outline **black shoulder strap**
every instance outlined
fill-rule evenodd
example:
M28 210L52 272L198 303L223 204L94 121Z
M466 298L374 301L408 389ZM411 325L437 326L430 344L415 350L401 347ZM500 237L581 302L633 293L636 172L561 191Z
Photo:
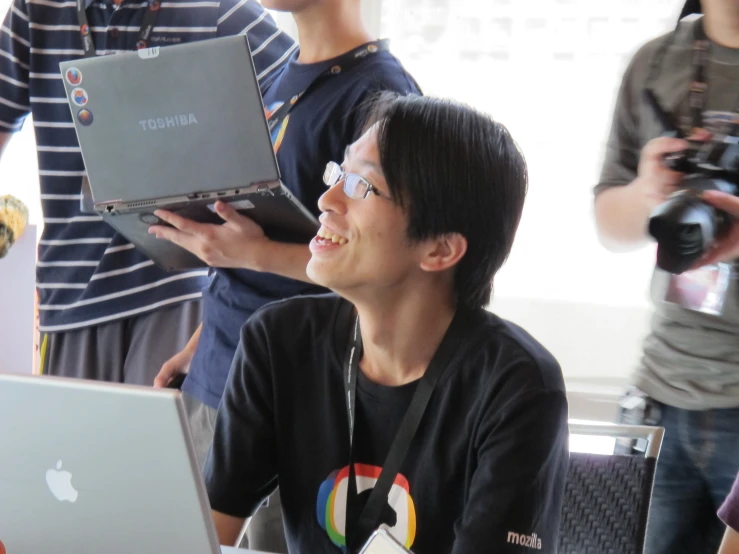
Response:
M365 506L356 523L351 537L347 536L347 545L350 550L359 549L373 531L377 528L383 507L386 503L391 487L400 469L419 426L436 384L456 352L461 341L470 325L469 313L459 308L456 313L426 372L419 382L410 404L393 442L378 479L372 490Z

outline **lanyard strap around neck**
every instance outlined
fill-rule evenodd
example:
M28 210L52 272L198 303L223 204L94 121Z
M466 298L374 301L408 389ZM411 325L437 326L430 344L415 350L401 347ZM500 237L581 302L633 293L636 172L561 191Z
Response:
M353 435L356 411L356 390L362 347L359 318L355 322L345 365L345 388L349 435L349 474L345 526L345 535L346 545L350 553L359 548L379 524L382 510L387 501L389 492L405 458L438 381L454 355L468 325L467 315L462 309L458 309L427 370L419 381L409 406L393 441L379 476L361 513L357 514L357 490L354 463L355 444Z
M157 17L161 7L160 0L150 0L137 37L136 50L146 48L156 22ZM92 33L86 13L85 0L76 0L76 5L80 36L82 40L84 55L86 57L95 57L97 54L92 36Z
M385 39L364 44L336 58L334 63L331 67L320 73L301 91L294 92L289 99L283 102L279 108L270 114L267 121L270 132L279 126L303 97L325 79L338 75L354 67L368 57L389 50L389 41Z

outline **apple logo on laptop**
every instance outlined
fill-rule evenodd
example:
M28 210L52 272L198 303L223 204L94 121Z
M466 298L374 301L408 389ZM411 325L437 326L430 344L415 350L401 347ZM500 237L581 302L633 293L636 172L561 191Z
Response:
M49 488L53 495L60 501L67 501L73 504L77 499L78 495L78 491L72 486L71 481L72 476L70 472L62 469L62 462L60 459L56 465L56 469L49 469L46 473L46 481Z

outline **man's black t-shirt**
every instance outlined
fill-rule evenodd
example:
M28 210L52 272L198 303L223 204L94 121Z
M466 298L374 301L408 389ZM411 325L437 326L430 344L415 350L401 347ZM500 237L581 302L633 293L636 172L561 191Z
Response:
M417 554L441 554L555 552L568 456L567 404L561 370L552 356L526 332L486 311L474 312L474 331L468 334L438 383L400 471L393 484L383 516L396 538ZM237 517L249 517L279 482L289 551L314 554L339 552L344 539L349 450L349 431L344 386L344 360L355 318L353 306L334 294L291 299L265 306L245 324L219 413L213 445L204 472L212 509ZM357 492L366 499L375 482L418 382L398 387L380 386L358 372L354 440Z

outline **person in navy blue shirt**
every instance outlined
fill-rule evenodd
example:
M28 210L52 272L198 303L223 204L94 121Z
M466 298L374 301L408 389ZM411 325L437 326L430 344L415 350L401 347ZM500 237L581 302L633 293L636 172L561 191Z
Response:
M200 298L206 275L203 270L182 272L174 275L158 268L97 215L81 207L82 183L85 171L58 63L84 57L78 2L13 0L0 31L0 153L12 134L20 130L27 116L32 113L35 133L44 229L38 245L37 281L41 359L40 373L149 385L165 361L184 347L200 321ZM275 22L256 0L215 0L207 2L192 0L169 0L159 4L155 25L147 38L149 46L164 46L246 33L254 54L253 60L261 81L271 78L295 48L294 42L276 27ZM136 49L149 2L134 0L80 0L95 55L106 55ZM10 175L3 175L0 182L12 179ZM80 85L84 87L84 75L79 75Z
M528 187L525 160L505 127L484 114L447 100L384 93L365 132L325 174L326 191L319 201L321 227L310 244L309 277L336 293L292 298L263 307L246 322L217 416L216 431L203 473L220 542L231 543L245 520L279 483L289 552L312 554L355 553L378 524L386 524L395 538L416 554L553 554L557 551L560 516L569 456L566 392L560 366L546 349L522 329L488 311L495 275L511 251Z
M286 65L262 86L266 117L271 121L296 94L301 96L286 116L278 118L272 129L272 138L283 182L309 210L318 214L317 201L324 189L321 178L328 161L342 158L345 147L357 137L364 118L363 105L375 92L383 90L418 94L418 87L399 62L387 49L387 42L376 42L361 22L360 0L305 0L298 2L272 0L263 2L266 7L292 11L300 36L299 48ZM177 374L190 368L182 389L190 417L191 428L201 464L211 442L215 412L221 399L231 363L238 344L240 328L254 311L271 301L323 291L307 278L305 268L310 255L307 244L278 243L267 240L258 226L222 202L215 207L226 223L221 226L198 224L166 212L160 214L176 228L152 227L151 231L188 249L216 268L204 293L203 322L187 348L163 366L155 384L163 387ZM255 539L259 517L267 517L264 510L249 525L250 547L273 552L283 548L282 537L276 542L262 543ZM278 515L276 497L269 505Z

